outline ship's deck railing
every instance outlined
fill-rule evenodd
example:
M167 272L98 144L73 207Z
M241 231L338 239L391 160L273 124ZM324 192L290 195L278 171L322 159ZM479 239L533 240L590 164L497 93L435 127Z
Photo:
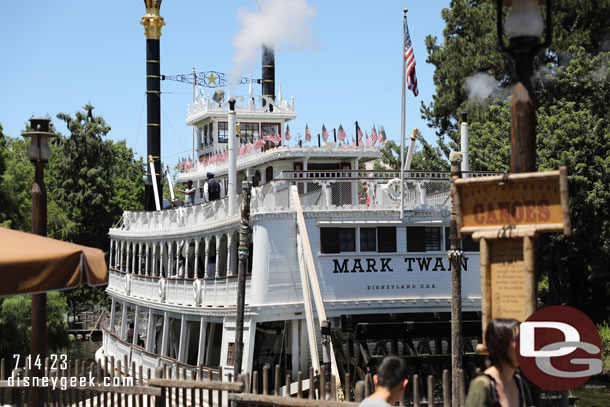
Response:
M128 366L134 363L138 366L142 366L143 372L150 368L153 372L157 367L164 367L176 370L178 368L185 374L186 378L192 380L203 370L203 377L208 380L219 380L219 369L208 367L201 369L197 366L187 364L170 357L153 353L138 345L130 343L122 338L115 332L108 327L106 322L102 327L104 334L103 338L105 355L114 366L114 360L122 362L124 368L126 360Z
M255 214L293 210L289 194L289 188L292 184L297 186L303 209L309 211L346 209L363 210L400 210L400 184L399 171L387 170L307 170L303 171L282 171L273 181L253 189L250 213ZM209 229L228 224L239 223L240 209L239 203L232 214L228 212L228 199L224 198L214 202L160 211L126 211L114 229L132 232L143 236L201 230L202 226ZM404 190L405 210L426 209L435 208L448 209L451 180L450 171L405 171ZM471 172L464 172L464 176L475 177L501 175L497 172ZM241 203L241 195L238 195L236 202Z
M251 211L254 213L291 208L289 193L289 185L297 185L301 202L305 210L335 210L339 207L343 209L372 210L400 210L400 172L391 170L289 170L282 172L269 184L255 190L253 194ZM449 198L451 183L451 174L447 171L405 171L404 187L405 210L412 210L420 208L448 208L450 204ZM498 175L501 173L489 172L464 172L468 177Z
M224 198L212 202L159 211L125 211L122 217L113 229L115 229L148 233L158 233L169 232L177 230L194 228L198 225L204 224L210 227L218 226L229 221L239 221L240 208L238 204L233 213L229 213L228 200ZM240 193L235 202L241 202L241 194Z
M171 277L167 278L127 272L111 268L109 272L108 290L115 293L131 297L132 299L185 307L235 307L237 303L237 275L197 279L193 278L179 278ZM247 274L246 279L246 285L248 289L251 281L251 274Z

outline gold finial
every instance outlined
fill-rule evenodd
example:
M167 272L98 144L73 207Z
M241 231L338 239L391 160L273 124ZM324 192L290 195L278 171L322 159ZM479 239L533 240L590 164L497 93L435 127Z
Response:
M160 15L160 9L162 0L144 0L146 7L146 12L145 16L141 19L141 23L145 28L145 34L148 39L159 39L161 35L161 29L165 24L164 19Z
M409 11L408 10L407 8L404 8L403 11L405 14Z
M418 131L418 128L414 128L413 131L412 136L411 134L411 139L415 140L416 139L416 135Z

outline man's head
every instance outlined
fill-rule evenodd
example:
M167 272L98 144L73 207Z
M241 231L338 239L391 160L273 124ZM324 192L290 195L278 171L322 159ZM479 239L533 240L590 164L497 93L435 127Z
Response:
M187 183L187 187L190 188L192 187L193 183L192 179L191 181L190 179Z
M214 177L214 173L209 172L206 174L207 178L208 179L213 179Z
M388 402L391 404L399 400L404 391L408 383L407 374L406 363L403 359L396 356L387 356L382 361L377 370L377 374L374 375L373 379L376 387L385 387L391 394Z

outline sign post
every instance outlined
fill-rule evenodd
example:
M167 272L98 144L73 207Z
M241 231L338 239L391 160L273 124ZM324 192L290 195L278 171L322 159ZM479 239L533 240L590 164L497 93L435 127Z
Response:
M482 326L483 336L489 320L496 318L513 318L523 321L536 310L536 290L534 244L535 235L541 232L562 232L566 235L572 235L569 214L567 184L567 171L565 166L556 171L517 174L479 178L459 179L454 181L456 191L455 198L458 208L458 227L460 234L472 234L474 239L480 241Z

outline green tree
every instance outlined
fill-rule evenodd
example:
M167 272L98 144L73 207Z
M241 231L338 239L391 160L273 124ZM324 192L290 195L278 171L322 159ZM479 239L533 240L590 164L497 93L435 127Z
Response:
M26 155L27 149L27 142L22 138L3 138L0 147L0 159L3 163L4 168L4 172L0 174L0 226L25 231L31 231L31 192L34 175L34 170Z
M610 261L610 197L607 186L610 181L610 116L608 112L610 97L610 55L608 51L610 28L604 16L610 14L610 1L562 1L554 2L553 33L553 45L536 58L534 81L538 108L537 139L537 165L539 170L557 169L561 164L568 167L570 204L573 236L569 237L557 234L542 235L537 246L537 268L541 276L548 284L540 294L546 304L568 303L582 309L598 321L607 318L608 310L598 305L607 303L609 275L607 265ZM436 92L431 103L422 107L422 114L437 131L439 148L445 156L452 150L459 148L458 116L461 111L468 112L470 128L470 168L474 170L493 170L508 171L510 167L510 101L511 87L514 82L512 62L496 51L495 12L493 2L454 0L442 14L446 24L443 43L438 45L436 37L427 37L428 61L436 66L434 77ZM489 97L469 100L466 82L476 72L483 72L495 81Z
M0 332L4 333L0 338L0 357L12 361L13 354L19 354L25 357L29 352L31 341L31 296L18 296L0 299ZM68 343L68 337L65 331L66 326L64 319L67 306L66 301L59 292L52 292L47 295L47 349L49 353L64 348Z
M127 147L125 141L117 142L103 139L111 129L102 117L93 115L93 107L87 104L82 111L77 111L74 117L62 112L56 116L65 122L70 133L67 137L61 136L48 166L49 214L49 236L77 243L100 248L107 251L109 247L107 233L120 217L124 209L142 209L144 186L144 165L142 160L137 161L133 160L133 151Z
M429 170L449 170L449 163L443 158L439 147L432 146L423 138L422 133L418 131L416 136L417 138L416 145L411 164L411 169L424 171ZM381 150L381 163L386 167L397 170L400 170L400 158L401 146L393 141L387 140ZM375 168L381 169L382 165L375 163ZM406 157L408 146L407 144L404 152Z

